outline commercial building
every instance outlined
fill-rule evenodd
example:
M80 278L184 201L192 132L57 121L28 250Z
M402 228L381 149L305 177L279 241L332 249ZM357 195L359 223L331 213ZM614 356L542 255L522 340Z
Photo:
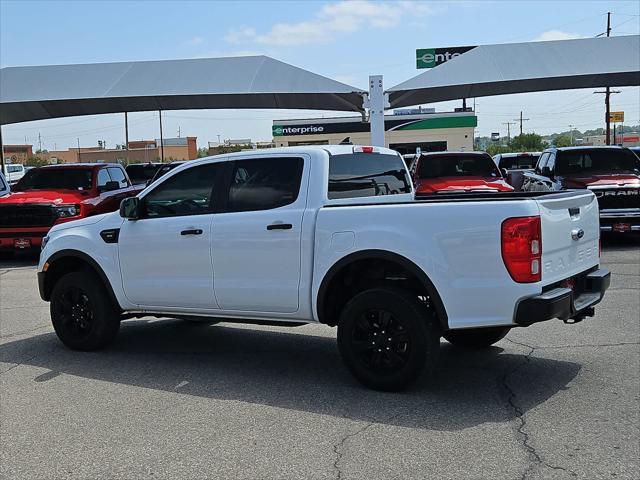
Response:
M197 158L198 153L196 137L163 138L163 149L160 149L160 139L151 140L129 141L129 151L123 148L113 149L106 149L98 147L90 147L72 148L62 151L49 151L48 156L50 163L104 162L138 163L145 162L159 161L163 153L165 161L182 160L191 160Z
M417 148L424 152L429 151L460 150L465 151L473 151L474 130L477 125L477 118L474 112L422 113L400 110L391 115L385 115L386 146L402 153L415 153ZM274 120L272 129L273 141L278 147L283 146L336 144L349 141L354 144L371 144L370 125L358 116L326 118Z
M8 145L3 145L3 150L5 161L12 163L25 163L27 159L33 157L33 150L32 145Z
M614 138L613 129L612 129L610 138L611 144L621 145L627 147L640 145L640 133L634 132L628 132L623 134L619 133ZM606 145L606 135L592 135L590 136L586 136L582 138L582 142L578 143L581 145L596 146L601 146Z

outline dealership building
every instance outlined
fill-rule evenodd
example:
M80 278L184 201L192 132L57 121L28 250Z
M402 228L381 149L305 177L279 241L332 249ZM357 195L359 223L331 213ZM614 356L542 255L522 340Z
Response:
M391 115L385 115L385 136L386 146L402 153L415 153L418 147L422 152L433 151L473 151L474 130L477 125L477 118L474 112L467 111L463 112L436 113L432 110L410 110L400 110ZM322 145L348 142L367 145L371 143L369 122L363 122L362 116L325 118L274 120L272 129L274 146Z

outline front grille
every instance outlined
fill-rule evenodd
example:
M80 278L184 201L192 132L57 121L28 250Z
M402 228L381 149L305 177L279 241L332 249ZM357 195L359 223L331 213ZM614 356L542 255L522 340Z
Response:
M0 205L0 227L29 227L52 226L58 217L53 206L47 205Z
M640 208L640 189L636 188L628 188L620 187L622 188L600 189L594 189L593 191L597 198L600 210L608 209L631 208Z

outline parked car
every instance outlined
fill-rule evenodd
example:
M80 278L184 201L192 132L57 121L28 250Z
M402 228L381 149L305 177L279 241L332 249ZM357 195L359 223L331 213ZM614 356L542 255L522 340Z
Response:
M412 165L411 172L417 195L441 193L462 192L510 192L514 190L505 180L501 172L494 163L490 155L484 152L431 152L421 154Z
M633 146L635 147L630 147L630 150L634 152L639 159L640 157L640 146Z
M163 176L175 168L186 162L184 161L174 161L169 163L165 163L158 169L153 177L149 182L149 184L153 183L159 178Z
M141 188L132 186L123 168L116 164L91 164L60 165L40 167L28 171L23 178L14 185L10 194L0 197L0 249L9 250L21 250L40 247L42 239L53 225L98 214L117 210L121 200L139 192Z
M523 191L556 191L568 189L589 189L597 196L600 209L600 228L604 231L623 232L640 231L640 160L628 148L616 147L568 147L564 148L550 148L543 152L533 172L525 172Z
M2 172L0 170L0 197L4 196L10 192L10 188L8 183L5 178Z
M496 164L503 174L507 182L517 191L521 190L524 179L524 171L533 171L541 152L520 152L518 153L504 153L495 155L493 159Z
M146 163L129 164L125 169L133 185L142 185L146 186L154 177L156 173L164 164L157 162L150 162Z
M17 163L11 163L9 164L5 164L4 171L5 178L10 185L14 184L22 178L25 174L25 169L24 165Z
M296 326L309 322L337 326L338 348L347 367L358 380L374 389L391 390L403 389L436 364L441 335L458 347L484 348L503 338L512 329L558 317L571 324L592 315L609 284L609 272L599 268L598 208L592 191L527 194L448 193L417 202L403 158L391 149L373 147L324 145L251 151L201 159L179 166L137 196L123 200L119 211L53 227L46 237L38 268L40 294L50 305L52 322L59 339L71 349L92 350L106 346L116 336L122 319L144 316Z

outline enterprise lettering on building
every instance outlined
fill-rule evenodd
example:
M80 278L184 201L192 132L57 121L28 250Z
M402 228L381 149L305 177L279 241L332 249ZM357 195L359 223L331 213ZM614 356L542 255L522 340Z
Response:
M312 125L302 126L279 126L273 125L272 132L274 136L296 135L300 135L320 133L324 133L325 129L323 126L316 126Z

